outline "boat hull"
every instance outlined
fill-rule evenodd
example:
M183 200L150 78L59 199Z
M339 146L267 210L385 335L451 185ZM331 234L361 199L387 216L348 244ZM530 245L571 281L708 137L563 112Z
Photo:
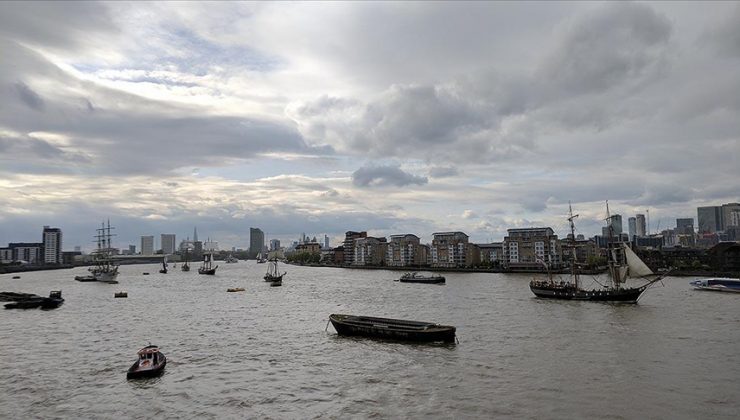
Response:
M360 336L393 340L420 342L454 342L456 327L423 322L394 319L346 315L332 314L329 319L339 335L352 336Z
M216 268L212 268L214 269L199 269L198 272L199 274L208 275L215 275L216 271Z
M644 291L646 287L634 288L610 289L591 291L583 290L567 287L563 287L540 285L541 286L530 285L530 289L538 298L566 300L577 300L594 301L613 302L636 303L641 295Z
M160 363L154 365L150 368L140 368L138 360L130 367L127 373L127 379L137 379L154 377L159 375L163 373L167 362L166 356L162 353L158 353L161 358Z
M432 284L444 284L447 280L443 277L438 277L434 278L403 278L399 279L399 282L405 283L409 283Z

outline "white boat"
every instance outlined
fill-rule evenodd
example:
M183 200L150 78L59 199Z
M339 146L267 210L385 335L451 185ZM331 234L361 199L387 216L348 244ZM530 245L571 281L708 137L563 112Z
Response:
M225 258L225 263L238 263L239 261L237 258L230 254Z
M118 283L116 279L118 275L118 265L113 262L112 255L111 236L112 238L111 229L110 222L108 219L107 227L105 223L101 223L101 228L97 229L97 234L95 237L97 241L97 249L93 254L94 266L88 269L96 281L115 284Z
M710 278L706 279L698 279L689 283L697 290L703 290L725 292L736 293L740 293L740 279L726 278Z

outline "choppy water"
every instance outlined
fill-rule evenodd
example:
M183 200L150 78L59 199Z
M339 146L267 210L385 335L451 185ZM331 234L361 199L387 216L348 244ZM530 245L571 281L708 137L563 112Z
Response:
M528 289L529 275L448 274L445 286L394 283L400 272L351 270L286 266L284 287L273 288L261 280L266 266L243 262L221 265L215 278L173 270L167 275L157 274L158 265L122 266L118 285L74 282L73 277L85 269L24 273L19 281L0 275L0 290L46 294L53 289L62 289L66 302L58 310L0 310L0 418L150 418L387 418L737 418L740 408L740 295L693 291L685 278L671 278L647 292L638 306L537 300ZM406 318L457 325L459 345L417 345L338 337L326 324L329 313L347 313ZM134 382L124 378L137 350L149 342L159 345L169 359L165 374L157 379ZM129 299L113 299L117 290L128 290ZM225 293L228 287L245 287L246 293Z

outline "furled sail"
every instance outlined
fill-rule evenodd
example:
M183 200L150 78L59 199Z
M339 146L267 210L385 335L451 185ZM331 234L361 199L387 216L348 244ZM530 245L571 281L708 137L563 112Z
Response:
M647 276L654 275L653 271L634 253L630 247L625 244L622 244L629 269L629 277L643 277Z

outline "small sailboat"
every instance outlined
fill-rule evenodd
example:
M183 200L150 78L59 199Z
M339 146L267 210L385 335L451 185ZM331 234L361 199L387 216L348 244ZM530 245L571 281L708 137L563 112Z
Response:
M186 271L190 271L189 260L189 256L186 248L184 256L184 261L182 265L181 266L181 271L188 272Z
M199 274L211 275L215 275L216 270L219 265L213 266L213 254L208 254L204 256L204 261L202 266L198 270Z
M168 271L167 260L166 256L165 256L162 261L163 267L162 265L162 269L159 270L159 273L163 274L167 274Z
M238 263L239 261L238 259L231 254L230 254L225 258L225 262L228 263Z
M636 303L644 291L650 286L664 277L669 273L657 275L638 257L626 243L612 241L612 224L608 225L610 235L607 252L609 272L611 284L604 285L600 288L589 290L582 288L575 258L575 240L571 239L570 245L571 249L571 271L569 280L554 281L548 270L548 281L534 280L530 282L530 290L539 298L570 300L581 300L615 302ZM625 287L625 282L630 277L634 279L640 279L648 281L639 287ZM573 215L571 207L568 219L571 230L571 238L575 237L575 229L573 220L579 215ZM607 220L610 220L608 206L607 202Z

